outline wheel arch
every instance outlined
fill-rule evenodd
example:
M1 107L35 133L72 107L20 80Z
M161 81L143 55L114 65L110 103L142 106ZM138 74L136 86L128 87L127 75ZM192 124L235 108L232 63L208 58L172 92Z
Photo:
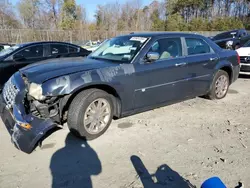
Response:
M63 117L68 110L70 105L75 97L81 92L85 90L92 89L99 89L104 91L110 94L112 97L114 108L114 114L113 118L116 119L118 119L121 115L121 107L122 103L120 96L116 90L111 86L106 84L95 84L93 85L88 85L88 86L76 89L72 94L68 95L66 95L63 99L62 105L61 107L61 111L62 117L60 118L64 118Z
M223 60L219 61L215 68L214 77L215 75L218 70L222 70L228 73L229 77L230 84L231 84L233 80L232 81L233 77L233 68L231 62L225 59L221 59Z
M229 77L230 85L232 83L233 73L232 68L229 66L223 66L218 69L221 70L222 70L228 73Z

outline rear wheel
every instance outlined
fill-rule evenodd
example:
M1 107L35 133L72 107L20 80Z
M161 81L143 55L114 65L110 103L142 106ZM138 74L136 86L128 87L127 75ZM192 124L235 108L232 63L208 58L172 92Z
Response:
M227 94L229 87L230 83L229 78L229 76L227 72L222 70L219 70L216 74L214 78L210 92L206 95L206 97L213 100L216 99L220 99L224 98Z
M70 106L68 116L68 126L71 132L78 136L82 137L88 140L94 139L100 136L107 130L111 123L113 116L113 109L112 96L104 91L97 89L90 89L81 92L74 98Z

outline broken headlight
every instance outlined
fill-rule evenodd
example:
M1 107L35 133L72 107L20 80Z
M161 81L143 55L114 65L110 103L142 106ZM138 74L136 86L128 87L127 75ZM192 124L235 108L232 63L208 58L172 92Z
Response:
M38 84L34 83L31 83L29 87L29 95L33 97L38 100L44 100L45 98L42 93L43 93L42 86Z

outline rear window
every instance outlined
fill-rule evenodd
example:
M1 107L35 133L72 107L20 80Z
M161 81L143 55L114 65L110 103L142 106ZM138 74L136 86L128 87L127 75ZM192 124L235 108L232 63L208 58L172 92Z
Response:
M209 53L211 52L211 48L210 47L204 40L200 39L190 38L186 38L186 42L187 46L188 55L195 55L200 54Z
M79 48L71 46L69 46L69 53L75 53L79 52Z
M52 55L63 54L67 54L68 52L68 45L56 44L51 44L50 47L50 54Z

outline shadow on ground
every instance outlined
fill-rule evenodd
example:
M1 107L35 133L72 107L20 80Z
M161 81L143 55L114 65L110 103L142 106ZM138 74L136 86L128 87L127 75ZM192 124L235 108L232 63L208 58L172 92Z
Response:
M56 151L53 155L51 159L50 167L51 173L53 180L51 188L92 188L91 176L100 174L102 170L101 162L98 157L97 153L89 146L87 142L80 139L76 137L69 133L66 138L65 143L65 147Z
M137 156L131 156L131 161L142 183L144 188L171 188L195 188L195 186L191 184L188 180L186 180L179 175L178 173L173 170L167 165L165 164L160 166L154 174L150 174L139 157Z
M244 75L240 74L239 77L239 78L246 79L250 79L250 75Z

